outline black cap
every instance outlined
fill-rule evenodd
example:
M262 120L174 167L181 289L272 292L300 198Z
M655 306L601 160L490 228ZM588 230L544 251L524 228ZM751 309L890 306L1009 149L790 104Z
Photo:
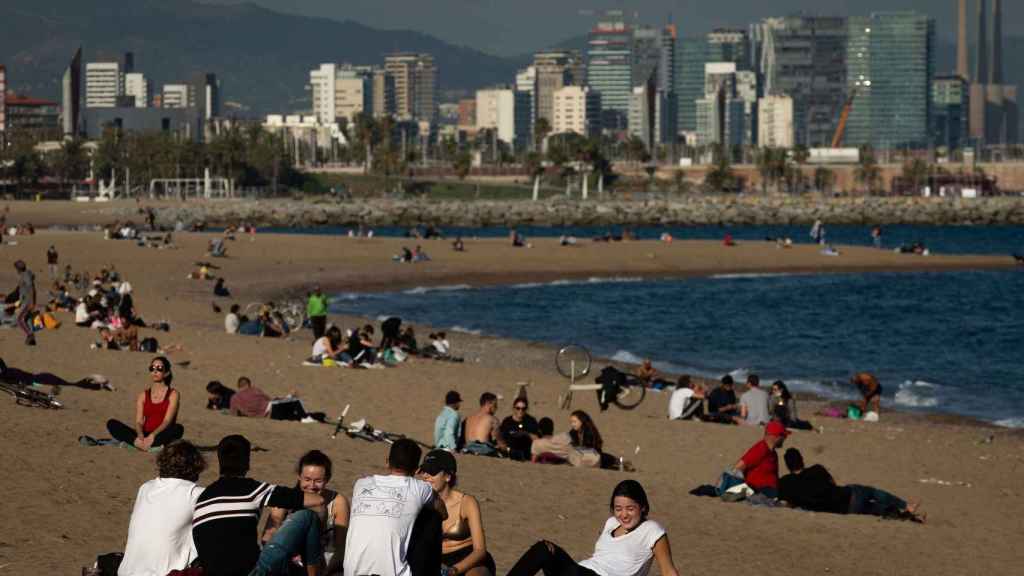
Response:
M462 399L458 392L452 390L447 393L445 397L445 404L450 406L462 402Z
M419 470L432 476L444 471L450 475L455 475L457 470L457 463L455 458L450 452L438 449L430 451L424 459Z

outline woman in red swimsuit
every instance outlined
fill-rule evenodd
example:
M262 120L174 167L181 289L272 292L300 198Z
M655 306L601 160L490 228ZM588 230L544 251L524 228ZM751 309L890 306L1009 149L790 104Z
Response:
M153 447L162 446L183 437L184 428L176 422L180 398L178 391L170 387L173 379L170 360L162 356L153 359L149 369L152 381L148 389L138 395L136 403L136 415L134 428L114 419L107 421L107 429L114 439L133 445L141 450L148 450Z

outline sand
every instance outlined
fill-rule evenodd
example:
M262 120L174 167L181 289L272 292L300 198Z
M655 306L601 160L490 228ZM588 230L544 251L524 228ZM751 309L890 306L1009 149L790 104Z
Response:
M759 430L664 420L668 394L653 393L637 410L599 412L592 394L577 395L575 406L593 415L609 451L634 461L636 473L543 466L459 455L461 488L481 499L489 548L503 574L536 538L552 539L580 559L590 552L605 517L610 489L623 478L636 478L649 490L654 517L668 528L676 563L684 574L788 573L793 574L951 574L1016 573L1024 556L1019 546L1024 502L1019 480L1024 463L1022 434L953 418L931 418L885 412L877 425L811 417L822 432L795 432L786 445L800 447L809 463L824 463L840 483L870 484L925 503L927 525L732 504L687 495L697 485L712 482L759 438ZM111 262L134 285L136 306L146 321L169 321L171 332L154 334L164 344L182 344L185 350L174 353L175 384L182 394L181 422L193 442L211 446L228 433L242 433L267 451L253 454L252 477L291 484L295 460L307 449L324 449L335 461L334 487L348 494L356 477L383 470L387 446L344 438L331 440L329 426L234 418L205 410L205 383L215 379L231 384L242 374L273 396L297 391L309 407L335 416L350 403L349 419L365 418L374 426L428 441L446 390L456 388L468 401L489 390L504 396L499 415L508 415L516 381L530 381L531 413L554 418L559 431L567 428L567 414L556 407L565 383L553 370L553 351L542 345L451 333L455 351L468 359L464 365L417 360L388 370L321 369L299 365L309 351L308 332L290 341L224 335L221 315L211 311L212 283L185 279L212 234L177 234L178 250L160 251L103 239L98 232L42 232L0 248L0 288L14 288L13 259L24 258L46 287L45 250L55 244L64 264L94 272ZM64 389L62 412L24 408L0 398L0 418L6 430L0 452L8 529L0 536L0 574L75 574L98 554L123 549L135 490L155 473L153 455L120 448L79 446L78 435L105 436L104 422L110 417L131 420L134 396L146 386L149 354L90 351L95 334L75 327L64 313L65 327L40 334L37 348L24 347L20 331L0 329L0 350L8 365L75 378L103 373L119 388L114 393ZM533 248L514 249L502 240L467 240L467 253L455 254L447 242L422 241L434 261L415 265L396 265L389 260L407 240L263 235L228 243L229 258L217 262L235 296L218 304L247 303L298 293L318 281L330 292L616 276L664 277L699 274L766 272L827 272L1011 267L1006 257L918 257L844 247L842 257L827 258L808 245L786 250L755 242L729 249L713 242L637 242L564 248L552 240L535 241ZM36 224L102 223L103 219L60 204L13 204L9 221L16 222L30 214ZM215 458L200 483L216 479ZM348 327L358 319L331 318Z

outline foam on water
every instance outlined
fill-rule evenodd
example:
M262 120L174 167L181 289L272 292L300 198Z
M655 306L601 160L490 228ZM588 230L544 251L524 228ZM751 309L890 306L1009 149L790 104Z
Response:
M1024 418L1008 418L995 421L994 424L1001 427L1010 428L1024 428Z
M453 285L429 287L422 287L424 286L417 287L403 291L404 294L409 295L418 295L433 292L450 292L455 291L468 290L472 288L472 286L465 284L459 284L457 285Z
M453 332L468 334L478 336L483 334L482 330L476 329L472 329L457 325L454 325L449 329Z
M801 276L807 274L787 273L729 273L725 274L717 274L710 276L711 279L722 280L736 280L773 278Z
M919 408L933 408L939 406L940 402L938 395L940 391L943 387L937 384L925 381L918 380L914 381L906 381L900 384L898 390L895 395L895 401L897 405Z

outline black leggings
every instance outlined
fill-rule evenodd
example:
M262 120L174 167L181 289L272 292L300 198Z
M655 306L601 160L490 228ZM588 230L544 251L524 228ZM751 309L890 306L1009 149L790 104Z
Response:
M107 421L107 429L113 439L129 444L133 444L138 437L138 435L135 429L115 419L112 419ZM169 426L155 436L152 447L162 446L174 441L182 438L184 433L183 426L175 422Z
M13 384L17 383L26 386L30 386L34 383L45 385L65 387L77 387L94 390L99 390L103 387L90 379L85 379L75 382L71 382L50 373L40 373L36 374L9 367L3 372L3 380Z
M507 576L532 576L542 571L547 576L598 576L595 572L578 564L562 549L553 543L545 541L538 541L520 558Z

